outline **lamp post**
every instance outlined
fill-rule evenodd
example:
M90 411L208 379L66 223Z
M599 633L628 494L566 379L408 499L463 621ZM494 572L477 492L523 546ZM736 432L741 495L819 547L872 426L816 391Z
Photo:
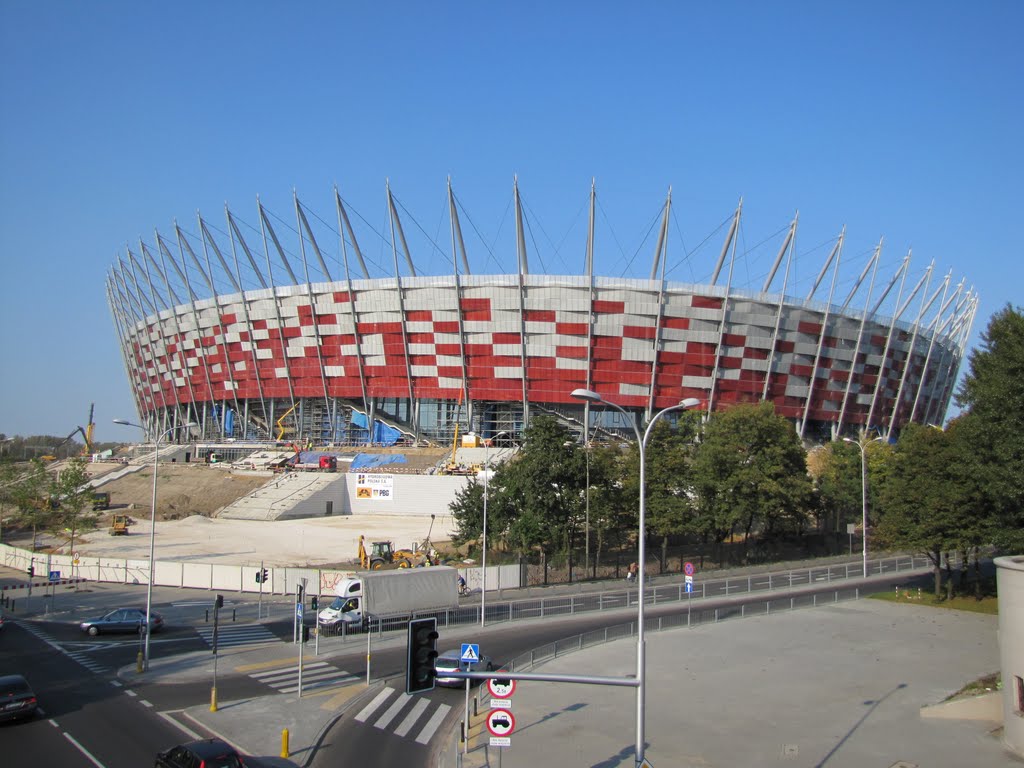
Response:
M844 437L842 441L856 445L860 451L861 458L862 502L862 532L863 530L862 561L863 577L867 578L868 574L867 555L868 550L867 527L867 507L866 484L867 479L866 462L866 453L864 445L859 441Z
M573 391L570 396L592 403L602 403L622 413L630 423L637 438L640 457L639 488L638 553L639 562L637 608L638 612L637 656L636 673L637 680L635 764L638 768L644 763L645 741L645 680L646 676L645 655L645 557L646 553L645 506L645 458L647 442L654 425L661 417L670 412L692 408L699 405L700 401L695 398L686 398L676 405L664 409L655 414L649 422L642 436L632 416L617 404L604 399L595 391L580 388Z
M509 434L505 431L501 431L484 441L485 453L484 484L483 517L482 563L481 596L481 615L480 619L481 627L485 625L486 576L487 532L487 517L489 472L489 453L490 443L497 438Z
M159 458L160 440L180 429L189 429L199 425L193 421L188 423L170 428L156 437L154 447L153 474L151 502L151 521L149 561L150 567L147 589L146 616L146 625L144 639L143 661L141 671L148 671L150 654L150 621L152 610L152 598L155 569L155 531L157 496L157 478ZM138 428L146 431L145 427L125 419L115 418L112 423Z

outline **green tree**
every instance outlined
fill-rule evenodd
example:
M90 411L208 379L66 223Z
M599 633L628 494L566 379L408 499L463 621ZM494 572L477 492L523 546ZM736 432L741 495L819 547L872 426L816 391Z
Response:
M85 460L81 458L72 458L52 482L50 492L52 498L58 500L59 508L49 522L58 535L65 531L70 533L69 553L73 553L76 534L81 527L92 528L95 524L95 517L92 513L91 504L92 492L88 484L90 477Z
M881 508L873 534L882 545L925 553L933 565L935 597L942 597L942 577L943 555L969 545L971 526L966 525L963 512L967 500L972 492L970 482L959 459L964 448L953 432L910 423L903 431L895 448L890 475L883 482L881 493Z
M770 402L756 405L739 405L713 416L708 423L693 462L693 483L697 511L696 530L719 546L734 534L743 533L745 559L748 539L756 531L767 538L789 531L802 531L808 518L812 493L811 482L806 469L806 456L793 426L784 418L776 415Z
M981 338L981 346L973 351L969 358L969 370L956 395L956 403L964 408L971 419L964 430L973 441L972 467L982 482L982 492L987 496L999 523L994 528L994 543L1008 548L1024 546L1024 316L1019 308L1008 306L994 314Z
M51 480L42 461L34 458L27 468L21 471L10 487L10 498L17 510L17 518L20 524L33 529L32 548L35 551L38 528L49 528L54 515L50 496Z

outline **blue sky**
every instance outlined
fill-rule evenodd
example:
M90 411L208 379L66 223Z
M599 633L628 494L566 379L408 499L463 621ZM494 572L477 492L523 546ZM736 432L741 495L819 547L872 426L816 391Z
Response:
M445 196L447 176L481 237L463 220L474 273L515 271L514 235L509 208L516 173L530 223L530 271L558 274L582 272L589 186L596 179L599 207L595 272L647 278L654 249L654 223L670 186L674 195L668 278L685 282L708 280L726 232L720 228L743 197L744 213L734 285L757 288L796 210L800 212L793 294L805 294L840 229L847 227L839 292L850 286L881 236L886 238L879 280L887 279L911 247L913 280L935 259L936 271L975 286L981 297L974 342L994 311L1020 299L1024 275L1020 241L1024 72L1024 4L937 2L499 3L34 2L0 3L0 273L4 290L0 306L0 433L65 435L84 422L94 402L97 440L135 439L135 431L110 424L114 417L136 418L103 286L108 271L125 246L171 233L174 220L195 232L196 211L222 225L224 205L256 227L256 196L283 221L294 222L291 194L333 223L332 186L364 220L360 243L374 263L388 264L390 250L372 231L386 232L385 181L390 180L420 272L450 271Z

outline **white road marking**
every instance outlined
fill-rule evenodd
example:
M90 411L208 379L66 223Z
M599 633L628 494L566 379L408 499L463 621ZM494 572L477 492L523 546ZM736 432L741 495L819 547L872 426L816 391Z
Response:
M427 723L415 739L416 742L422 744L428 744L434 733L444 720L451 708L448 704L441 704Z
M196 732L191 730L179 721L172 717L173 712L182 712L182 710L176 710L172 712L158 712L158 715L165 719L174 726L183 732L193 740L201 740L202 736Z
M98 768L105 768L105 766L100 762L76 740L71 735L66 732L62 732L65 737L84 755Z
M385 688L361 711L353 718L358 722L365 722L387 698L389 698L394 689Z
M129 689L125 689L125 693L129 696L135 698L133 697L137 697L137 694L133 691Z
M409 694L401 693L399 697L379 719L374 725L378 729L385 729L399 712L412 697Z
M403 737L409 732L417 720L429 705L429 700L421 697L411 711L397 728L393 731L398 736Z

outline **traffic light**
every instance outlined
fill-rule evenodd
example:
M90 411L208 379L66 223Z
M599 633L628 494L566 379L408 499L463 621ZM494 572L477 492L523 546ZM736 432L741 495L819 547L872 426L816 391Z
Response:
M302 628L301 639L303 643L309 642L310 634L310 627L304 624Z
M27 573L30 578L34 576L34 567L35 566L31 565L28 568Z
M262 569L262 580L261 578L262 583L267 583L268 581L268 572L266 568Z
M215 609L222 609L224 601L223 596L218 594L215 600Z
M439 636L436 630L436 618L422 618L409 621L408 633L406 688L407 694L418 693L434 689L435 669L435 661L437 657L436 642Z
M318 596L315 595L311 597L310 606L312 611L315 612L318 610Z
M296 603L303 603L304 599L304 588L301 584L297 586L296 597Z

